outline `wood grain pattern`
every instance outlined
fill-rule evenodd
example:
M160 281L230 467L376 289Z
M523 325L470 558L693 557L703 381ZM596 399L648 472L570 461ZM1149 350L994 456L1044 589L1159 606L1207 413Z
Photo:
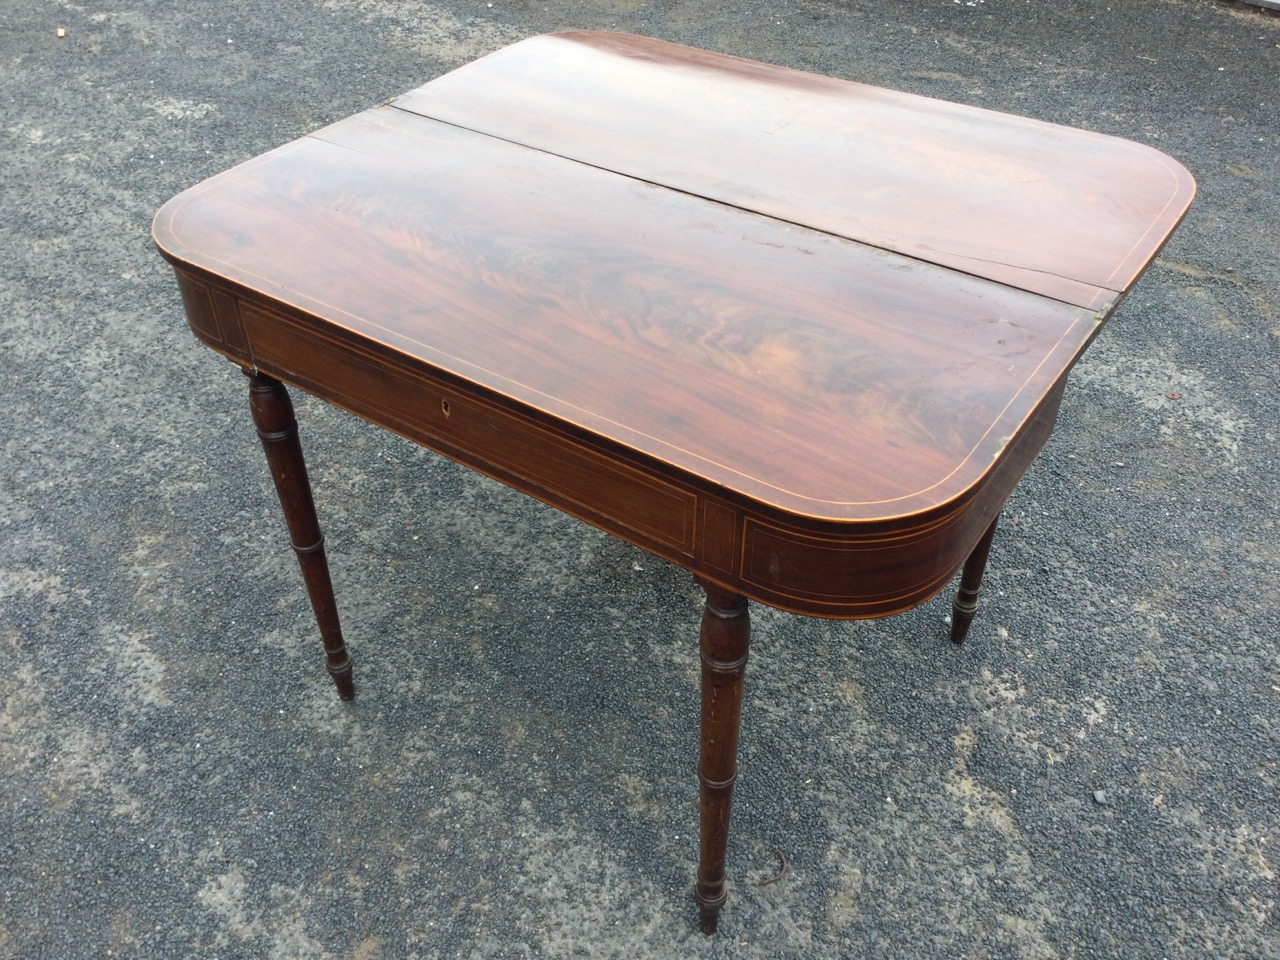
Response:
M633 38L579 35L528 40L387 105L344 120L186 191L158 212L154 239L178 270L193 331L234 361L299 385L744 594L793 611L824 616L878 616L908 608L942 588L976 543L1050 433L1066 374L1108 315L1095 298L1042 288L1025 271L1111 291L1153 257L1190 198L1189 180L1171 173L1154 194L1152 172L1182 169L1151 151L1096 136ZM957 268L918 245L1018 264L1015 274ZM977 249L1004 233L1013 238L1003 253ZM1093 222L1096 244L1070 239ZM862 226L896 224L888 236Z
M824 617L874 617L907 610L943 588L1052 431L1062 385L1045 398L984 479L963 496L926 514L886 517L876 522L832 523L742 500L720 485L705 482L582 431L574 430L439 370L428 370L408 357L390 358L370 350L368 341L302 314L243 300L232 313L251 344L254 366L555 506L718 583L733 584L752 597L789 611ZM178 275L190 304L217 303L224 294L217 279L197 280L181 269ZM213 347L249 364L206 332L214 321L192 314L193 328Z
M383 346L748 497L791 512L836 520L871 519L934 507L977 482L1098 327L1096 314L850 242L643 184L385 108L337 125L198 188L157 223L162 245L187 260Z
M1162 153L1126 140L715 54L652 39L614 34L570 33L529 38L396 99L397 107L511 141L949 267L1092 309L1107 309L1127 289L1190 204L1195 185L1185 168Z

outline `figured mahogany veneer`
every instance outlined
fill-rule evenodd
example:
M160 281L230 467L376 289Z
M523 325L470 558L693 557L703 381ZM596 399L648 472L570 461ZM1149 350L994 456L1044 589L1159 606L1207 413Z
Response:
M732 777L747 635L745 597L803 614L844 618L882 616L910 608L942 589L971 554L957 602L957 641L969 626L997 513L1051 432L1068 371L1188 209L1195 187L1185 169L1158 151L1109 137L623 35L578 33L531 38L202 183L169 202L155 217L154 238L175 269L195 335L254 375L255 397L270 398L281 379L447 455L693 571L709 592L704 626L703 855L697 894L709 929L724 897L723 859ZM335 614L325 641L335 678L350 677ZM295 488L281 485L295 539L312 535Z

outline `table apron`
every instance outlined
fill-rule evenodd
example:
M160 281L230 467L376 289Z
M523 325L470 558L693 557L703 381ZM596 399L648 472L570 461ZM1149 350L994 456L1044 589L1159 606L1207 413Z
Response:
M980 483L960 498L923 516L872 521L823 521L788 515L541 414L501 402L492 392L405 355L376 353L356 334L174 265L188 320L198 339L244 368L267 373L585 521L715 583L771 606L805 615L843 619L878 618L915 607L947 586L1052 432L1065 378L1052 390Z

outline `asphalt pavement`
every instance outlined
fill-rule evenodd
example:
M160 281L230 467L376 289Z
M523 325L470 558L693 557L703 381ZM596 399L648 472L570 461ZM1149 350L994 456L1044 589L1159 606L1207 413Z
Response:
M1277 530L1280 334L1280 16L1255 6L1205 0L744 0L191 2L8 0L0 10L0 958L285 958L1280 957L1280 535ZM569 28L616 29L1114 134L1159 147L1189 167L1201 190L1186 221L1073 373L1056 434L1008 505L971 641L959 650L945 642L946 596L888 621L827 623L756 608L730 857L731 894L715 939L698 934L691 892L696 851L697 587L679 570L317 401L298 399L300 421L360 692L354 704L337 701L247 411L243 376L189 335L172 275L149 241L151 215L169 197L206 177L530 34Z

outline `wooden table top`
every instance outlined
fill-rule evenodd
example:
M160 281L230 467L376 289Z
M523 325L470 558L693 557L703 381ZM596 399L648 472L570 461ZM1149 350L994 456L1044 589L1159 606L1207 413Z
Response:
M398 108L574 160L1092 309L1107 309L1126 291L1185 212L1195 186L1184 167L1156 150L1125 140L627 35L581 34L537 36L462 68L395 100Z
M233 288L248 303L283 312L373 358L435 373L551 425L597 441L677 482L806 523L891 523L963 500L989 476L1185 213L1195 188L1183 167L1155 150L1115 138L622 35L578 33L534 37L233 169L178 196L157 214L154 238L181 273ZM249 343L223 352L290 380L290 353Z

